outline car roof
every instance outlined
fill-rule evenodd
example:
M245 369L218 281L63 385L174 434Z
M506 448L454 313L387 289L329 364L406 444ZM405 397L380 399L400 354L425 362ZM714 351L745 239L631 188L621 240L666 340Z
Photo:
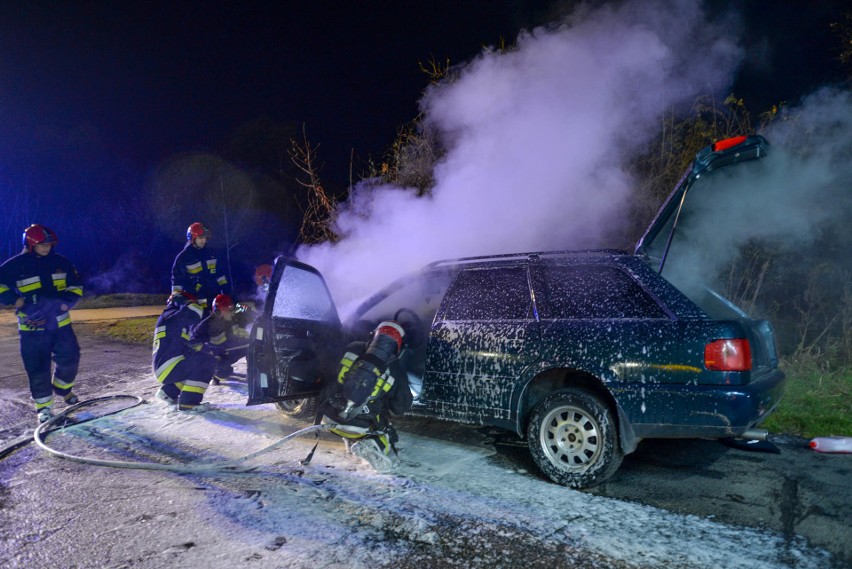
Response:
M615 249L585 249L583 250L562 250L486 255L439 260L429 264L423 269L427 271L432 269L486 266L497 264L514 264L520 262L537 262L583 260L618 259L633 258L633 255L623 250Z

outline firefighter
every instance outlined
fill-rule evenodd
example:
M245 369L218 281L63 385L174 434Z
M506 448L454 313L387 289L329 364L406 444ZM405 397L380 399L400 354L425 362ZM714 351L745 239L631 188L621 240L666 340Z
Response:
M270 282L272 277L273 267L269 264L262 264L256 267L254 278L255 283L258 289L258 293L264 293L268 292Z
M54 251L58 239L55 233L45 225L33 224L23 232L23 251L0 265L0 304L14 304L18 321L21 355L27 375L39 422L51 419L55 393L71 406L79 401L72 391L80 362L80 348L71 324L69 310L81 299L83 291L79 272L69 260Z
M184 411L194 409L200 405L206 390L216 368L216 358L210 354L201 351L202 345L191 343L191 330L202 320L203 310L195 296L185 291L175 291L169 298L165 309L158 319L154 333L152 363L154 376L162 385L155 396Z
M410 408L413 400L405 370L398 357L403 349L405 332L400 324L394 321L383 321L372 333L369 342L353 342L347 347L338 369L337 381L330 384L317 413L322 423L330 426L330 431L343 437L349 451L367 462L380 473L397 467L399 460L395 447L398 437L390 422L391 418L401 416Z
M272 265L268 264L261 264L255 269L254 280L256 285L255 304L260 310L265 303L269 288L273 271Z
M214 385L229 378L233 373L233 364L248 355L249 333L248 328L253 320L253 312L245 306L234 302L231 296L224 294L218 294L212 302L212 314L203 319L192 331L192 342L196 344L203 344L205 350L214 355L217 361L217 366L212 381Z
M231 286L225 274L221 272L216 255L206 246L211 236L210 230L198 221L188 227L186 234L187 240L186 244L173 263L171 279L172 292L186 291L198 299L198 303L205 312L205 317L209 312L209 303L219 293L231 294Z

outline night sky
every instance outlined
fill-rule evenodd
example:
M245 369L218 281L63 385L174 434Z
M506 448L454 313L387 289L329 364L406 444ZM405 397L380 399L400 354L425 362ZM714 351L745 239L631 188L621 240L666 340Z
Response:
M100 133L109 149L138 164L148 164L178 152L214 147L239 125L260 117L306 125L309 139L322 145L329 176L344 178L351 149L361 156L380 156L393 140L398 127L416 116L418 98L428 79L418 66L431 58L458 63L470 58L485 44L515 37L520 28L543 21L546 2L225 2L34 2L2 4L2 91L4 135L18 137L50 124L65 130L88 122Z
M354 152L357 168L369 158L379 159L391 144L400 126L417 116L418 101L428 79L418 66L432 58L440 62L463 63L487 45L513 41L520 29L547 23L560 3L540 1L463 0L424 2L393 1L227 2L0 2L0 187L7 213L31 195L43 206L26 205L42 222L66 233L77 231L56 209L74 209L80 224L88 228L98 222L134 224L124 209L118 219L89 219L89 202L133 202L151 171L174 154L203 150L213 152L240 126L262 117L284 124L305 125L311 143L320 145L321 175L334 187L343 188L349 177L350 154ZM746 57L733 90L756 111L778 102L792 102L817 86L845 78L836 60L839 41L828 31L828 24L841 18L843 2L825 1L746 2L710 2L717 9L744 7ZM0 228L0 254L17 253L22 228L18 219L7 216ZM66 242L63 251L72 257L75 252Z

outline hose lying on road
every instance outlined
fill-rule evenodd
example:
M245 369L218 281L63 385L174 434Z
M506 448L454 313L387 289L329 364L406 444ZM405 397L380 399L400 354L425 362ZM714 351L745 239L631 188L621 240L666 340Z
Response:
M79 403L67 408L66 410L49 421L42 424L37 431L41 430L41 434L45 436L51 432L63 428L68 425L63 424L50 431L43 431L47 426L52 425L60 418L65 418L69 412L92 402L120 398L127 398L136 399L136 403L127 407L85 419L74 421L74 425L82 424L95 419L105 417L137 406L144 402L141 398L129 395L108 395ZM16 450L38 439L38 434L21 437L0 450L0 459L4 458Z
M79 463L116 468L169 471L179 473L245 472L250 471L256 468L252 466L241 466L240 464L263 453L273 450L285 442L296 437L330 428L326 425L314 425L294 432L261 450L237 459L217 462L189 464L168 464L106 460L82 457L62 452L48 446L45 441L47 434L46 429L61 419L65 418L67 414L83 406L107 399L130 398L138 400L134 405L77 423L81 423L132 408L144 402L141 398L130 395L112 395L87 400L69 407L62 412L37 427L32 438L38 446L52 455Z

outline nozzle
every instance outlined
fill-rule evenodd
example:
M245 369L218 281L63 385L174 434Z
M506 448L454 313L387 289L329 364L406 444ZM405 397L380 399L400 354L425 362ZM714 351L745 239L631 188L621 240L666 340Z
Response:
M341 417L346 420L350 419L354 413L355 409L355 403L349 399L346 406L340 414Z

